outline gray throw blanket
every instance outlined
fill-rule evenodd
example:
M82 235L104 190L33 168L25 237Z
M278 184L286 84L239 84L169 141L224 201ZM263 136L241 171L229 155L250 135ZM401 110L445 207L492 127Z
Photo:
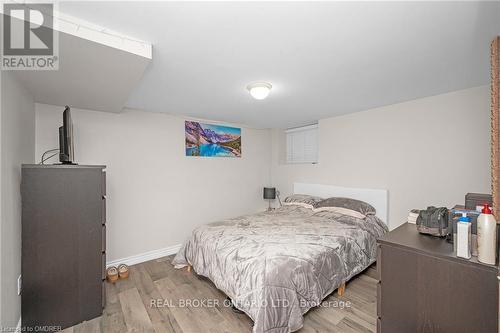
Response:
M383 222L373 215L360 219L332 212L315 212L308 208L292 205L282 207L274 211L243 216L201 226L195 229L189 239L182 247L172 262L178 269L190 264L198 274L208 277L221 290L232 299L236 306L247 314L254 322L253 332L294 332L303 326L303 315L311 308L319 305L323 299L345 282L368 267L376 258L376 239L388 231Z

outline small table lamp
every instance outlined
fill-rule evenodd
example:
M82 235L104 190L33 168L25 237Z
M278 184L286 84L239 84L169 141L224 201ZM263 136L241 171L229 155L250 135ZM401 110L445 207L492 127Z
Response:
M270 211L272 210L271 205L271 200L275 200L276 198L276 188L272 187L264 187L263 192L263 197L264 199L269 200L269 204L268 211Z

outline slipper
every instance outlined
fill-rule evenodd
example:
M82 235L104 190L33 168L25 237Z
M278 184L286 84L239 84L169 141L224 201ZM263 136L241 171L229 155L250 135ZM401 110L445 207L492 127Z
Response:
M117 268L113 266L111 266L107 268L106 273L106 280L111 283L115 283L118 279L118 275L119 275Z
M118 266L118 270L119 278L122 279L127 279L129 276L129 268L126 264L122 264Z

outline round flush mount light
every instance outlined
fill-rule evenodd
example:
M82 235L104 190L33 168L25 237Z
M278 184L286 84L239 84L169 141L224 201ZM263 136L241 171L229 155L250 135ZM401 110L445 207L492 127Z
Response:
M272 86L270 83L264 82L256 82L248 85L247 88L253 98L258 100L262 100L268 97L269 94L271 90Z

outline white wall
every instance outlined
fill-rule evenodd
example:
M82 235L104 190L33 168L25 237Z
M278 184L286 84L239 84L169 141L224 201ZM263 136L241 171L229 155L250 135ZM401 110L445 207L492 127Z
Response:
M81 164L107 164L107 254L110 261L182 243L195 226L220 219L257 211L265 208L266 203L262 198L262 187L270 184L270 130L242 129L242 158L212 158L184 157L184 120L170 115L135 111L128 111L118 114L72 109L74 126L76 161ZM62 107L40 104L36 104L36 159L46 150L58 147L58 128L62 121Z
M17 294L17 279L21 272L21 200L20 196L21 164L34 162L35 140L35 110L33 98L17 80L12 72L3 72L1 80L1 138L1 207L0 211L1 217L1 310L0 327L16 327L20 316L20 298Z
M485 86L426 98L319 121L319 165L284 165L284 135L282 130L270 130L243 129L243 155L242 159L222 158L189 158L184 156L184 119L166 115L136 111L114 114L73 109L77 161L86 164L106 164L108 173L108 260L113 260L182 243L195 226L222 218L256 211L265 207L261 192L263 186L271 183L280 189L284 197L291 192L293 182L309 182L368 188L383 188L389 190L389 222L392 229L405 221L409 209L437 205L451 206L463 202L465 192L490 192L490 157L489 88ZM43 151L57 147L57 128L61 122L62 107L36 104L36 155L38 159Z
M490 103L489 87L485 86L471 89L430 97L319 121L319 165L285 165L285 144L283 130L273 130L272 184L279 188L284 196L292 192L292 182L309 182L354 187L389 189L389 226L393 228L405 222L409 210L413 208L424 208L429 205L441 205L450 207L463 202L465 193L470 192L490 193Z

